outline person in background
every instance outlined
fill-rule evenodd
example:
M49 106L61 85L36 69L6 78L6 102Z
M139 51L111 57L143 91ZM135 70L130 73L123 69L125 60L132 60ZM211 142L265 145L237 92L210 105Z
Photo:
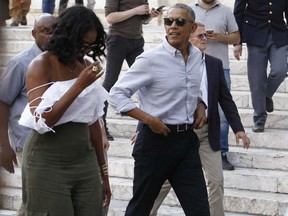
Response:
M139 55L134 63L128 71L111 89L108 102L118 113L132 117L144 123L139 133L132 154L135 159L133 189L133 196L127 207L125 216L148 216L164 182L168 179L174 190L186 215L196 215L209 216L209 207L206 187L199 155L199 140L193 129L203 126L206 121L204 104L200 97L201 74L199 73L202 53L189 42L189 36L196 30L195 15L193 11L188 5L178 3L169 7L164 23L166 34L162 44ZM138 92L139 108L134 103L131 97L136 91ZM197 115L194 114L197 107Z
M272 98L277 89L284 80L288 71L287 64L288 42L288 28L287 24L288 14L288 0L282 0L273 1L269 0L261 1L245 0L236 0L234 6L234 15L238 24L241 36L241 42L234 45L234 56L239 60L242 53L242 43L246 43L248 55L247 60L247 70L250 89L251 92L252 104L254 111L253 119L254 125L251 130L254 132L264 132L265 125L267 117L267 112L269 113L274 111L274 106ZM267 69L268 61L270 64L270 71L267 77Z
M195 13L198 21L202 23L206 26L208 43L207 49L205 52L210 55L218 58L222 60L225 78L229 89L231 88L231 83L229 62L228 47L229 44L235 44L240 42L240 36L237 24L234 17L231 9L223 4L218 1L220 0L196 0L194 4L191 6ZM222 164L224 170L235 170L234 166L228 161L227 157L227 153L229 150L228 138L229 130L229 125L223 111L219 105L220 118L221 122L221 133L220 138L222 157Z
M55 0L42 0L42 12L45 13L54 14L55 4Z
M110 90L117 80L121 70L124 59L127 62L129 67L134 63L136 57L144 51L144 40L142 34L142 23L148 24L151 19L158 16L159 12L154 9L150 10L147 0L106 0L105 11L105 15L107 20L110 25L109 28L109 32L107 40L107 60L105 77L103 83L103 87L109 92ZM106 118L108 106L108 102L106 104L103 118L107 136L109 140L114 140L108 129L106 122Z
M0 82L0 140L1 150L0 157L2 161L2 166L10 173L15 173L14 165L18 165L21 166L22 162L22 150L23 150L25 141L31 130L30 128L24 127L18 124L18 121L27 103L27 92L25 84L26 73L28 68L29 63L45 49L45 46L51 35L57 22L57 18L49 14L43 14L36 18L32 32L32 35L35 40L34 44L29 48L21 52L12 58L8 64L6 69ZM23 216L23 208L21 204L16 215Z
M60 0L59 4L59 8L58 12L59 16L67 7L68 3L69 0ZM78 5L83 5L83 0L75 0L75 4Z
M38 56L31 62L27 72L26 81L28 103L21 116L19 124L33 129L26 141L23 153L22 182L24 211L31 215L41 214L54 215L80 215L85 216L102 215L103 206L109 206L111 195L109 183L108 166L105 160L100 119L103 114L104 103L107 99L108 94L98 80L103 73L100 61L102 56L105 56L105 44L106 34L100 21L93 11L82 6L74 6L66 9L59 17L58 23L47 44L47 50ZM85 59L85 55L89 55L95 62L91 63Z
M9 10L9 0L0 0L1 7L0 8L0 27L5 26L6 26L6 20L10 19Z
M96 0L87 0L87 8L92 9L90 10L94 10L95 4L96 4Z
M20 0L20 2L17 0L9 0L9 13L12 19L12 24L11 22L10 26L15 26L15 27L19 26L19 24L27 26L27 18L26 16L30 10L31 0Z
M235 104L230 93L225 80L222 63L221 60L204 53L207 46L207 35L205 27L201 22L197 22L197 30L191 34L190 40L194 46L200 49L203 54L201 69L202 77L201 85L202 99L208 107L206 113L208 120L207 124L202 128L195 131L200 141L199 153L203 169L204 169L208 187L209 203L211 216L225 216L223 203L224 193L224 181L221 156L220 133L220 119L218 109L218 103L219 103L235 135L237 144L239 144L239 139L243 140L243 147L249 149L250 141L245 133ZM159 208L164 199L167 195L171 188L170 182L166 181L163 186L155 202L152 210L149 216L156 216Z

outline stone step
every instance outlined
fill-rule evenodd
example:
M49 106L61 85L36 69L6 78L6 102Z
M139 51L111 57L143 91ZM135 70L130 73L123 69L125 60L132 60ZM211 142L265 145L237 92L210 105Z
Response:
M128 204L128 201L115 200L111 200L109 208L108 216L124 216L126 208ZM170 206L162 204L159 209L157 213L158 216L172 216L170 215L177 216L185 216L185 215L181 207ZM12 210L10 210L0 209L0 216L16 216L16 211ZM225 216L252 216L249 214L244 214L229 212L225 212Z
M4 188L0 188L0 197L1 201L0 202L1 205L0 206L2 209L13 210L17 210L20 205L22 201L22 190L21 188L3 187Z
M128 204L128 201L116 200L112 200L110 206L109 212L109 216L124 216L125 211ZM185 215L181 207L170 206L162 204L159 209L157 213L157 216L185 216ZM244 214L229 212L225 212L225 216L251 216L251 214Z
M224 184L225 188L230 188L246 190L250 190L266 192L283 193L288 194L288 171L282 171L262 169L246 168L242 168L236 167L235 171L224 171ZM109 155L109 175L112 177L130 178L133 179L134 173L133 175L134 161L132 158L110 157Z
M137 123L137 121L128 117L120 117L118 114L117 116L113 110L110 114L109 112L107 116L107 123L109 130L110 131L111 131L113 136L118 137L128 137L130 138L134 133L136 129ZM270 131L270 129L279 129L284 130L288 128L288 120L287 111L273 111L275 112L269 114L265 125L265 133ZM242 124L244 125L246 132L252 132L251 127L254 125L253 120L253 110L251 109L238 109L240 117L241 117ZM273 130L272 130L271 132L278 132ZM261 136L264 133L260 133Z
M233 99L237 107L241 109L241 108L246 109L248 108L251 109L253 108L251 96L250 91L240 91L233 89L232 89L231 93L233 97ZM284 82L280 87L279 92L278 90L273 96L274 108L275 112L276 110L281 111L288 110L288 104L285 102L288 101L288 96L286 92L280 92L280 90L284 88L284 85L286 85L286 82ZM234 78L238 76L239 75L233 75L232 73L231 78L233 83L234 80L237 81Z
M284 215L287 209L288 205L288 195L284 194L271 193L254 191L231 189L225 188L224 193L224 207L225 211L232 212L245 213L245 215L249 214L258 215ZM131 179L117 178L110 177L110 182L113 196L112 200L130 201L132 194L132 183ZM16 210L21 202L21 189L7 188L2 188L0 191L3 209ZM178 207L180 212L179 203L175 194L172 189L162 204L169 206L168 208L171 209L171 207ZM118 209L113 211L111 208L109 212L119 212L119 206ZM124 205L120 208L124 211L126 205ZM112 205L111 204L112 209L117 208ZM230 216L235 215L231 213Z
M286 151L288 150L288 146L287 144L288 136L286 128L282 130L278 129L266 129L264 133L256 133L252 132L250 128L245 128L247 134L250 139L251 144L249 145L253 148L274 149L276 149ZM230 128L229 137L229 146L237 146L234 133L233 133Z
M0 210L0 216L16 216L16 211L1 209Z
M261 149L269 151L270 150L277 150L285 152L288 150L287 142L288 138L287 130L268 129L263 133L257 133L251 132L250 128L244 130L246 130L251 142L250 146L254 149ZM115 137L115 141L110 141L110 146L109 153L111 156L122 157L130 157L132 152L133 146L131 143L130 138L133 134L136 128L136 125L132 127L133 129L129 132L126 130L126 137ZM229 147L237 147L234 134L230 129L229 136ZM128 120L123 120L122 126L126 129L125 124L125 122L132 122ZM119 121L114 119L113 119L110 121ZM114 136L114 129L112 133ZM133 123L137 122L132 121ZM241 146L240 142L239 146Z
M251 148L247 150L242 147L234 146L230 145L230 149L229 152L228 157L232 164L238 167L253 168L260 169L279 170L288 171L288 166L287 162L288 158L288 151L280 148L280 149L257 148L253 148L253 143L251 143ZM130 158L132 153L133 146L128 143L130 142L126 139L117 139L116 141L110 142L109 156L122 157ZM257 136L252 139L252 141L258 138ZM259 140L258 146L262 145ZM285 140L282 144L284 145ZM269 137L268 135L265 137Z
M284 194L271 193L245 190L229 189L225 188L224 193L224 207L225 211L259 215L284 215L288 206L288 195ZM118 178L110 178L111 188L112 186L113 199L120 200L130 200L132 195L132 182L130 179ZM163 203L172 206L179 206L179 203L175 194L172 190L166 198Z
M288 171L288 163L287 165L288 157L288 151L281 150L265 149L255 149L257 148L244 149L241 147L230 147L229 150L228 158L231 163L237 167L242 167L251 168L262 169L279 170Z

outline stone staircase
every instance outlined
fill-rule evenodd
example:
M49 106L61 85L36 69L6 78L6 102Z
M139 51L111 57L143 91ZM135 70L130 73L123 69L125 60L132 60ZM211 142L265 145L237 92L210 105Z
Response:
M231 131L229 135L230 151L227 158L237 167L234 171L224 171L225 192L224 205L227 216L246 216L250 215L282 216L287 215L288 203L288 132L288 101L287 97L288 87L288 80L284 81L273 98L275 111L268 116L265 133L255 133L251 131L253 113L246 72L246 49L240 61L236 61L230 52L232 88L232 94L240 113L246 131L251 140L251 148L247 150L235 144L234 136ZM109 212L109 216L123 216L128 202L132 195L133 161L131 154L133 147L130 143L130 137L134 133L137 122L129 117L119 117L109 107L108 114L108 126L115 139L111 144L108 154L111 187L113 195ZM0 73L4 70L10 58L33 43L33 39L30 32L32 21L41 11L38 1L34 1L32 9L28 17L29 26L14 28L8 27L3 29L3 35L0 39ZM5 170L0 170L0 216L15 215L15 211L21 202L21 169L16 168L16 174L8 174ZM164 34L164 28L156 22L144 27L145 49L153 47L162 41ZM165 200L159 211L159 216L185 216L173 191L171 191ZM102 8L103 0L97 0L95 11L106 26ZM127 69L127 65L123 65L123 74ZM152 1L153 5L158 6L157 2Z

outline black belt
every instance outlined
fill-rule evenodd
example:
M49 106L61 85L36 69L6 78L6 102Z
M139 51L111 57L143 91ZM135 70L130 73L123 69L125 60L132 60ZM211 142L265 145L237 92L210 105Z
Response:
M194 128L193 124L184 124L172 125L166 124L166 126L172 131L170 132L175 132L179 133L177 132L182 132L190 130L193 130Z

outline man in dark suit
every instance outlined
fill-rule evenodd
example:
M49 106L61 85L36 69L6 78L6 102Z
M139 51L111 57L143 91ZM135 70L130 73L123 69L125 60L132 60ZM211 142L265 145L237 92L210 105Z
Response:
M221 60L206 54L204 54L207 44L207 36L204 24L198 22L196 31L191 34L190 41L203 52L202 67L202 81L201 86L202 98L207 106L206 114L208 121L204 127L195 131L198 136L200 143L199 153L209 189L209 203L211 216L224 216L223 198L224 190L223 181L224 181L222 165L220 139L220 119L218 109L218 103L219 103L231 128L235 134L237 144L239 143L239 139L242 139L244 148L249 148L250 141L244 131L237 108L233 100L225 79ZM152 210L149 216L156 216L159 207L171 188L169 182L165 182L155 202Z
M258 132L263 132L267 117L267 112L273 112L274 109L272 97L286 76L287 70L288 36L288 29L287 25L288 13L288 0L279 0L275 1L269 0L236 0L234 7L234 15L238 24L242 42L247 44L248 56L247 64L248 72L248 77L254 111L254 125L251 131ZM242 52L242 45L240 44L234 46L234 56L239 59ZM267 78L267 66L269 60L271 66L271 70ZM286 20L283 18L285 13Z

